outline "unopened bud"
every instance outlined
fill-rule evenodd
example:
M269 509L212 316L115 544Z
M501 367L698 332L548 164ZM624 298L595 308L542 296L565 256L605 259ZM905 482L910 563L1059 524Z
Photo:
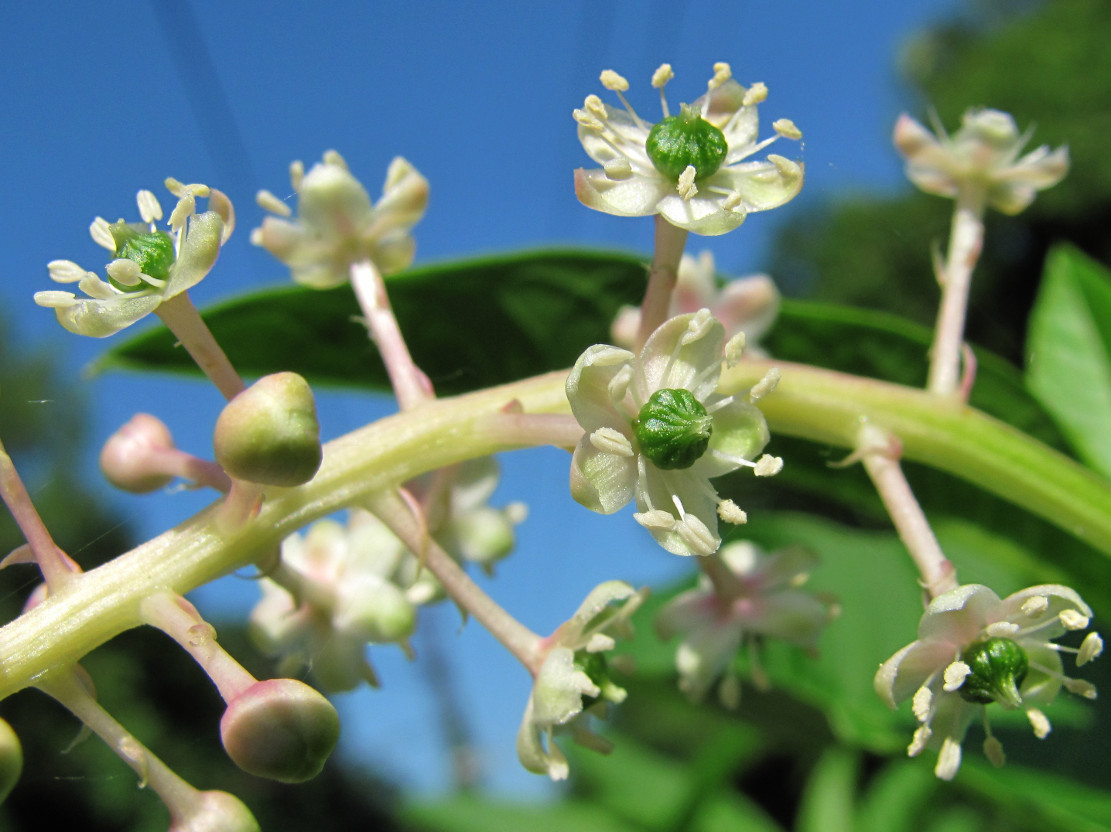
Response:
M148 493L162 488L172 481L173 476L165 473L157 463L156 458L160 452L174 449L173 439L167 427L154 416L140 412L108 439L100 453L100 467L105 476L113 486L132 493Z
M212 790L197 793L193 803L172 820L168 832L257 832L260 828L258 823L247 807L236 797L226 792Z
M319 774L339 739L339 721L337 712L324 696L304 683L291 679L278 679L257 682L230 702L221 720L221 738L228 756L242 769L251 774L282 782L303 782Z
M318 421L312 392L304 378L290 371L264 377L232 399L225 407L217 421L214 436L215 458L228 474L234 478L264 485L291 487L308 482L319 468L322 458Z

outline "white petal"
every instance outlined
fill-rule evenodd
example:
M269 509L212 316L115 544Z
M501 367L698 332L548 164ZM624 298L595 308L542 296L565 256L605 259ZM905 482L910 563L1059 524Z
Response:
M571 496L582 505L593 511L604 514L614 513L628 504L634 495L638 478L636 457L613 454L599 449L592 444L588 435L581 440L573 455L570 477Z

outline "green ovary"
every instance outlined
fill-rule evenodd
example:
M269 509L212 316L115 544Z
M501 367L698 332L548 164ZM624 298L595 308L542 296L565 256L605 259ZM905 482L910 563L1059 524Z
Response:
M160 280L166 280L175 262L176 256L173 239L169 234L159 231L139 231L135 226L120 222L110 226L110 232L116 244L115 258L131 260L138 264L142 273ZM110 278L113 286L123 291L141 291L149 288L148 283L142 282L134 286L123 285Z
M673 181L678 181L679 177L688 166L694 166L697 180L712 175L720 168L728 153L728 145L722 131L701 117L697 111L684 104L680 115L666 118L652 127L646 142L646 152L658 171Z
M639 449L657 468L669 470L690 468L707 450L712 430L712 418L689 390L664 388L654 392L642 408L633 426Z
M971 644L961 655L961 659L969 666L972 672L965 679L958 692L967 701L982 704L997 702L1008 708L1017 708L1021 703L1021 696L1018 689L1026 677L1029 667L1028 659L1024 650L1012 639L994 637Z

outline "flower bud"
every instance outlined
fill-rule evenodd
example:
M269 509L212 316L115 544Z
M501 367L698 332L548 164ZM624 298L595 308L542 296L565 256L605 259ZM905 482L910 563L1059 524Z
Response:
M4 720L0 719L0 804L4 801L19 779L22 770L23 756L20 741L11 726Z
M967 701L984 704L996 701L1008 708L1017 707L1022 703L1018 688L1025 679L1029 668L1028 658L1024 650L1013 639L994 637L972 644L962 652L961 659L971 670L959 689L960 696Z
M258 484L291 487L308 482L315 474L323 458L313 395L306 380L295 373L283 372L264 377L232 399L222 412L216 424L214 443L216 460L230 476Z
M712 429L713 419L691 391L682 388L676 389L663 388L655 391L641 409L633 426L640 451L659 469L685 469L693 465L707 450Z
M154 416L140 412L108 439L100 453L100 467L106 478L114 487L133 493L148 493L162 488L172 481L173 476L164 473L154 458L162 451L172 450L174 446L172 437L166 426Z
M339 721L337 712L324 696L304 683L291 679L277 679L257 682L230 702L221 720L221 738L228 756L242 769L251 774L282 782L302 782L318 775L337 742L339 735Z
M403 591L393 584L374 576L366 576L366 578L348 583L341 588L341 601L335 613L333 624L336 630L344 635L364 643L403 642L414 633L416 622L416 610Z
M192 805L172 821L169 832L259 832L259 824L245 805L236 797L226 792L212 790L198 793Z

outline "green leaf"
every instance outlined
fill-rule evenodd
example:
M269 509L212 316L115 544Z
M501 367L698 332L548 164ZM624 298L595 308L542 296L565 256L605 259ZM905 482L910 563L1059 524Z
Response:
M796 827L799 832L853 832L855 827L853 818L858 764L858 755L833 746L821 757L812 774L803 795Z
M551 804L511 804L469 795L462 795L446 799L423 802L412 802L399 811L400 820L409 828L439 832L518 832L525 829L535 832L628 832L630 827L625 821L608 813L596 804L567 801Z
M1081 459L1105 475L1111 475L1111 276L1105 268L1072 247L1060 246L1050 251L1041 288L1032 313L1027 344L1029 388L1056 421Z
M646 269L638 258L614 253L544 250L433 265L403 272L387 279L390 300L415 362L429 375L438 392L449 396L571 366L586 346L610 341L609 326L622 304L638 303L645 287ZM389 390L388 377L364 326L357 320L360 310L350 286L321 291L296 286L272 289L231 300L205 311L204 319L238 371L249 378L287 369L305 376L311 383ZM115 347L96 364L97 369L126 369L197 373L196 367L167 330L159 326Z

